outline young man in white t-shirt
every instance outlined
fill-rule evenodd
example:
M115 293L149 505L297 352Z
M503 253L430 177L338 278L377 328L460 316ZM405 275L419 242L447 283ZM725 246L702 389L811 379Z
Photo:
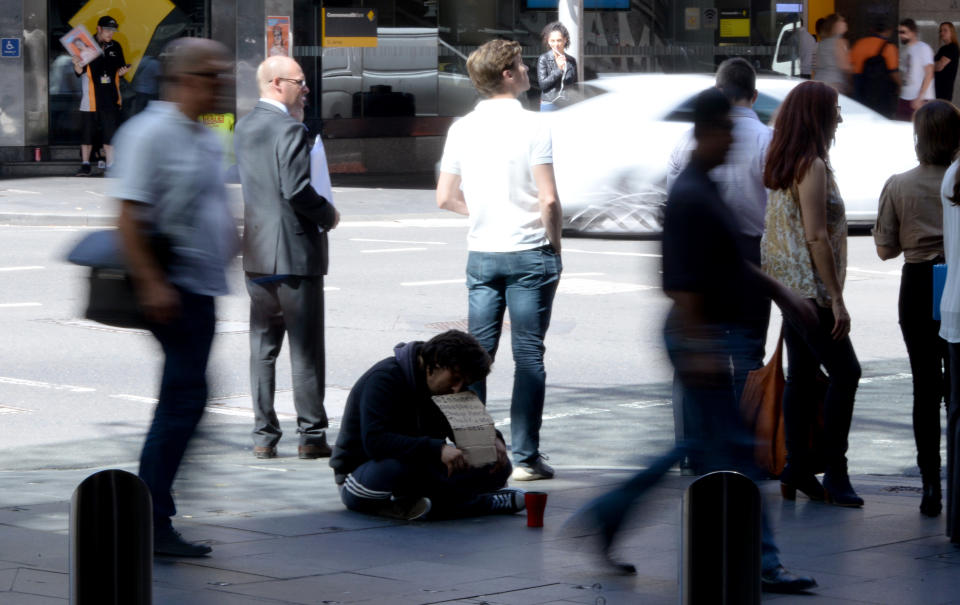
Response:
M931 47L917 38L917 24L913 19L907 18L900 22L898 30L900 40L904 47L900 57L900 69L902 73L902 84L897 115L898 119L910 121L914 112L927 101L935 98L933 82L934 76L934 54Z
M511 441L515 480L549 479L555 475L538 448L545 390L544 341L561 272L561 208L557 195L552 162L552 145L549 129L540 114L524 110L517 97L529 89L528 69L521 60L521 46L515 41L491 40L470 54L467 65L471 80L483 98L472 112L452 125L448 133L437 190L437 206L469 216L467 279L469 307L469 331L493 357L497 350L505 311L509 311L515 372L511 406ZM474 387L482 399L487 398L483 380Z

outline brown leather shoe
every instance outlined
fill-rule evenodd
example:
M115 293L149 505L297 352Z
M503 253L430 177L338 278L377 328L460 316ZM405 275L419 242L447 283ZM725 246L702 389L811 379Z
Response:
M253 450L255 457L259 459L269 459L277 457L277 450L275 446L255 446Z
M298 457L301 459L308 459L329 458L332 453L332 449L325 443L315 445L302 445L298 447Z

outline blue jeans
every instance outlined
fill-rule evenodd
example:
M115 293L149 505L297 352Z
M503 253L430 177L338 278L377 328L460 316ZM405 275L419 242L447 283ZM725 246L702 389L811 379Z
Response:
M141 454L139 475L150 489L153 505L154 524L158 527L168 526L176 511L171 491L173 481L189 441L203 414L207 398L206 369L214 334L215 316L213 297L194 294L179 289L181 307L179 317L166 324L154 324L150 328L162 347L164 360L159 399Z
M469 252L466 270L469 306L469 331L494 358L498 347L505 311L509 311L512 349L515 369L511 406L511 448L515 464L529 466L539 458L539 438L545 394L544 339L549 325L553 302L562 269L561 257L550 246L535 249L503 253ZM471 387L485 403L486 399L485 380Z

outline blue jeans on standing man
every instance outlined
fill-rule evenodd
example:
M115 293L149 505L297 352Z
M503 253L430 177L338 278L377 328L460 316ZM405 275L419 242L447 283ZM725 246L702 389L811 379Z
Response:
M188 444L204 412L208 391L206 377L206 370L214 334L215 324L214 298L177 289L180 295L180 311L178 317L165 324L154 324L149 327L163 349L164 360L158 404L141 453L139 475L150 489L153 505L154 527L168 527L176 509L171 492L173 481Z
M515 465L531 466L539 458L539 438L545 394L544 339L549 325L553 302L562 269L561 258L550 245L533 249L514 252L469 252L466 270L469 306L469 331L493 358L496 354L502 329L504 312L509 311L512 349L515 369L511 406L511 447ZM471 387L486 402L485 380Z

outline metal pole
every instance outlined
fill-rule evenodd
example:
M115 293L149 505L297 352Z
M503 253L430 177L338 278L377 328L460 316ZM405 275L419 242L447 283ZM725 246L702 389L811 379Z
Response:
M560 0L558 5L559 21L568 29L570 36L570 46L568 51L575 59L577 63L577 83L583 82L584 74L584 37L583 30L584 0Z

